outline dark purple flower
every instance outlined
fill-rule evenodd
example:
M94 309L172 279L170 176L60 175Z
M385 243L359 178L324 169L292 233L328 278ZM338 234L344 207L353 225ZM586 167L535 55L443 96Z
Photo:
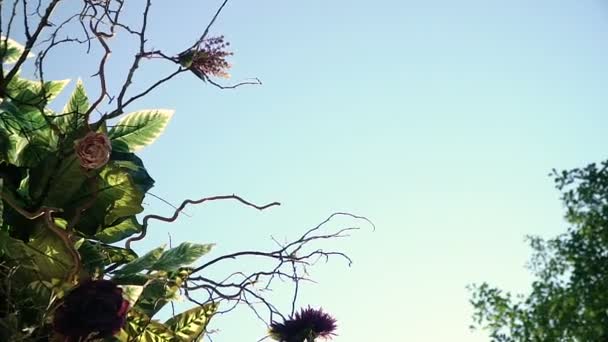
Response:
M301 342L314 341L317 337L326 338L331 337L336 329L336 320L328 314L319 309L315 309L308 307L307 309L303 309L298 313L286 320L282 323L274 322L270 325L270 337L281 342Z
M200 78L204 80L211 76L227 78L230 76L227 71L231 66L225 58L234 54L225 50L230 44L224 41L224 36L214 37L205 39L199 46L181 53L178 57L180 64L189 69Z
M92 336L98 338L109 337L117 333L125 323L126 315L129 308L129 302L122 297L122 289L116 286L111 280L90 280L82 283L67 294L62 300L54 315L53 326L55 331L66 337L68 341L77 341L81 338Z

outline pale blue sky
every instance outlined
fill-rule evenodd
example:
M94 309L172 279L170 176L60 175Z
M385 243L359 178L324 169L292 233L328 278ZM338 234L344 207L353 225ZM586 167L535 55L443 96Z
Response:
M487 341L485 335L468 331L471 310L465 285L485 281L514 290L525 290L531 279L524 267L530 252L523 240L525 234L554 235L565 230L559 196L547 174L553 169L577 167L606 157L608 93L608 5L599 0L425 1L324 1L232 0L211 33L225 35L234 49L233 81L258 76L265 84L225 92L205 85L189 74L132 106L132 110L157 107L177 110L163 138L140 153L157 184L152 192L172 201L233 192L260 203L278 200L284 205L262 213L229 202L188 208L189 215L172 225L154 224L141 250L166 242L169 231L175 244L184 240L219 244L211 256L242 249L271 247L270 234L281 239L294 237L335 211L348 211L370 217L377 225L375 233L365 229L336 244L356 261L349 270L338 258L311 271L318 284L304 287L299 304L321 305L339 319L338 341ZM219 1L157 1L152 6L151 46L175 53L192 43L210 18ZM236 315L218 318L211 326L221 329L213 341L255 341L265 334L264 326L245 309ZM56 78L83 77L86 86L95 89L95 80L88 77L93 71L74 61L46 72ZM119 81L128 61L118 47L112 57L112 80ZM169 69L155 61L144 67L136 82L151 80ZM150 197L146 212L171 213L171 208ZM277 293L276 302L289 309L289 300ZM72 57L67 54L55 57L57 62Z

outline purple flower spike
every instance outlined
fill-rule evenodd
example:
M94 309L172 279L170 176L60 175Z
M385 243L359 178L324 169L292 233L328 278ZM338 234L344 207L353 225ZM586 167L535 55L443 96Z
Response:
M210 76L225 78L229 78L230 76L227 71L232 66L226 61L226 57L234 55L226 50L230 44L224 40L223 36L206 38L198 47L184 52L179 55L178 59L183 66L190 69L196 75L204 81Z
M336 329L336 320L328 314L319 309L315 309L308 307L307 309L303 309L298 313L281 323L273 322L270 327L270 336L274 339L281 342L311 342L318 338L327 338L331 337Z

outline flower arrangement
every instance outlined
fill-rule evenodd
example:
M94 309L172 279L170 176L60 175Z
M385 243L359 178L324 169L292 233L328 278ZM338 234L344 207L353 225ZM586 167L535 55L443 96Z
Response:
M308 308L296 313L297 285L306 276L306 268L320 258L339 256L351 260L341 252L306 248L318 240L342 237L355 227L331 232L321 232L327 222L337 216L368 220L348 213L334 213L321 223L274 250L236 252L207 259L201 264L196 262L211 251L215 244L184 242L174 247L159 246L141 256L131 246L145 237L151 222L174 222L186 206L229 199L260 211L280 205L277 201L260 206L234 194L184 200L169 217L152 214L142 215L142 201L155 182L136 152L155 141L165 129L174 112L167 110L128 111L128 107L177 75L190 71L207 83L222 89L261 82L243 82L227 86L221 85L212 78L227 76L229 52L224 37L208 38L209 29L226 4L225 0L200 38L193 46L174 56L146 47L146 25L137 30L119 20L126 2L117 0L84 0L78 12L60 25L50 25L61 0L40 1L34 11L24 10L26 39L23 45L4 34L0 39L0 240L0 341L136 341L153 342L198 341L206 334L211 320L222 306L224 314L241 305L250 306L269 328L269 337L282 341L301 342L331 337L336 331L336 320L320 310ZM96 75L101 94L90 99L81 80L77 82L63 110L57 113L48 106L69 82L44 80L45 57L64 43L97 44L103 52ZM138 37L139 49L123 83L112 97L105 78L110 39L121 30ZM150 58L159 58L176 66L176 71L134 94L129 91L139 64ZM238 270L225 279L211 279L200 274L212 266L221 267L224 261L249 257L264 258L276 263L272 268L248 272ZM270 289L275 279L289 280L296 285L290 315L285 315L259 289ZM156 318L165 305L181 297L191 302L193 307L162 322ZM20 75L21 66L34 55L38 80L29 80ZM59 39L60 34L71 24L84 28L83 37ZM40 20L35 29L28 26L28 12ZM151 1L145 0L143 11L144 24L148 19ZM93 112L102 113L98 120L90 119ZM203 290L203 301L192 293ZM35 55L32 50L35 45L41 48Z

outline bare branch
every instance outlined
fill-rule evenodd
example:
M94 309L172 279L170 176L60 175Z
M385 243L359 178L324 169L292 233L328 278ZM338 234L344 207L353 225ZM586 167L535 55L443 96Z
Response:
M117 108L113 111L102 116L99 121L91 126L95 129L101 126L105 122L110 119L118 117L124 113L124 108L133 102L142 97L147 95L153 90L164 83L170 80L179 74L188 70L180 67L176 71L165 77L157 81L145 90L138 94L132 97L128 101L124 102L122 106Z
M145 53L145 42L146 44L145 34L147 26L149 11L151 4L151 0L147 0L143 15L142 23L142 27L139 32L135 31L129 29L130 32L139 36L139 53L135 55L134 60L130 68L125 81L119 94L117 100L117 109L123 108L123 100L128 88L131 85L133 77L139 65L140 60L144 57Z
M171 207L175 210L179 209L178 208L177 206L158 195L155 194L148 191L145 195L149 195L157 199ZM191 217L185 210L182 210L181 213L182 214L186 216Z
M253 79L256 81L246 81L238 83L233 85L225 86L219 84L207 77L206 81L218 88L223 89L235 89L241 86L246 85L262 85L262 82L257 78Z
M23 64L31 50L44 28L49 25L49 19L60 0L52 0L41 19L35 31L27 41L24 47L24 50L14 65L11 69L6 76L0 83L0 95L4 95L6 87L8 83L17 73L21 66Z
M148 221L152 219L167 222L174 222L177 218L182 210L189 204L200 204L205 202L221 200L236 200L246 205L259 210L263 210L273 206L279 206L280 202L274 202L261 206L252 203L234 194L232 195L224 195L208 197L196 200L186 199L182 203L175 211L171 217L167 217L151 214L144 217L142 225L142 231L140 235L130 238L126 241L125 248L130 249L131 243L134 241L138 241L146 237Z
M217 19L228 2L230 0L224 0L220 7L218 9L205 29L203 33L199 39L192 45L191 49L193 49L202 44L205 39L209 33L210 29Z
M184 286L186 297L192 299L191 292L197 290L204 290L208 296L206 301L217 302L227 302L231 305L221 313L230 312L241 304L248 306L260 320L266 324L273 321L275 316L284 317L280 312L269 300L264 293L271 290L274 280L286 281L295 284L291 303L291 314L295 313L297 300L300 289L300 281L313 282L307 275L307 266L313 265L321 259L327 260L334 255L343 258L351 265L352 261L345 253L318 249L307 252L302 252L304 246L313 241L323 239L327 240L344 237L346 232L358 229L358 227L350 227L339 229L333 232L324 234L315 233L336 216L345 216L362 220L373 225L367 218L343 212L338 212L333 214L316 226L308 230L297 239L284 245L273 251L257 251L253 250L231 253L217 257L200 266L193 269ZM241 270L232 273L221 280L215 280L209 277L208 268L214 265L225 265L223 261L247 257L254 257L263 259L272 263L272 267L248 273ZM265 319L259 311L260 306L269 316Z
M86 121L87 123L91 113L100 105L104 98L108 95L107 86L105 75L105 66L109 57L111 53L111 50L105 39L111 37L112 35L98 30L99 21L95 23L91 20L89 23L89 28L93 34L97 37L97 39L103 48L104 53L99 63L98 70L96 74L99 78L100 82L100 94L98 98L93 102L88 110L85 114Z
M27 41L31 39L31 36L29 24L29 19L28 21L29 16L27 12L27 6L28 8L27 1L28 0L23 0L23 11L24 29L24 33L26 37Z
M7 28L6 35L7 41L9 37L10 39L10 34L12 29L12 25L14 20L16 16L17 11L17 7L19 0L15 0L12 6L12 9Z

